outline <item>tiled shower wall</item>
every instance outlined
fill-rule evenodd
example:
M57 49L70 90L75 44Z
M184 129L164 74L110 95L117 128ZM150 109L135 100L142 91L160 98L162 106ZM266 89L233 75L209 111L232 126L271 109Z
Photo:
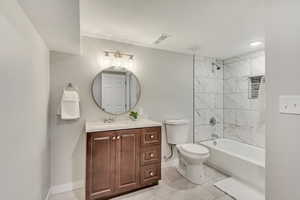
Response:
M262 107L262 101L258 99L248 99L248 80L250 76L265 75L265 53L262 51L224 60L218 62L222 69L217 70L215 66L211 66L213 62L217 62L216 58L202 57L196 57L195 62L194 87L195 102L194 115L194 131L195 142L211 139L212 133L216 133L221 137L229 138L260 147L265 147L265 129L264 122L259 128L257 124L262 124L261 120L263 116ZM216 127L208 124L211 117L215 117L217 121Z
M265 125L258 127L258 121L263 115L262 104L265 99L261 100L257 99L248 99L248 78L252 76L261 75L265 75L265 53L262 51L235 58L228 59L224 61L224 110L224 115L223 119L224 123L224 129L223 133L225 138L235 139L236 140L261 147L265 147Z
M194 132L195 142L206 140L211 138L211 134L214 133L218 134L221 138L223 135L223 67L219 70L215 69L217 68L211 64L217 60L213 58L203 57L196 57L195 62L194 87L194 93L195 97L194 102L194 118L195 116L194 125ZM209 121L211 117L215 117L218 123L214 126L209 126Z

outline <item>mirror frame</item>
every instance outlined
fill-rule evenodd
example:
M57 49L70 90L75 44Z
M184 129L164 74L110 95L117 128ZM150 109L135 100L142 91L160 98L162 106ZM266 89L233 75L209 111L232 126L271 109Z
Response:
M107 114L114 115L114 116L118 116L126 114L130 112L136 107L139 102L141 97L142 89L140 81L136 75L131 71L125 68L122 69L125 69L133 74L137 81L138 85L140 89L139 90L137 101L135 105L127 111L126 111L122 113L114 114L116 113L111 113L106 111L99 105L94 96L93 87L95 81L98 75L99 75L104 71L110 68L115 67L113 66L109 67L108 67L102 70L98 73L96 75L93 79L91 85L91 95L93 100L97 107L101 109L101 110Z

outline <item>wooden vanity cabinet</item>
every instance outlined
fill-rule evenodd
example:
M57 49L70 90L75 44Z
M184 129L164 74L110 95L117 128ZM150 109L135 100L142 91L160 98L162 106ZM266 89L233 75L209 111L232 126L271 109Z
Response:
M157 184L161 177L161 127L151 127L149 128L141 128L121 130L96 132L90 133L87 134L86 176L86 200L105 199L125 193L136 190L140 188Z

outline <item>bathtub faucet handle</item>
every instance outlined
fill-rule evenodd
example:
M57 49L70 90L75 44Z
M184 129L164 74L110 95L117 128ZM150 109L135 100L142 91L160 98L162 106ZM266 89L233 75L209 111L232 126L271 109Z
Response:
M218 139L219 137L219 135L214 133L212 134L211 135L212 139Z

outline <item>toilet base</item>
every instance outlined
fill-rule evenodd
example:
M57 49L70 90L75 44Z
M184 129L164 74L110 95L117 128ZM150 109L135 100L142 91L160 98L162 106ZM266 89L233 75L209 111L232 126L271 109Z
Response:
M188 164L188 166L183 160L179 159L179 162L177 167L176 168L179 173L191 182L195 184L202 184L206 182L207 181L207 177L205 176L203 164L192 165Z

